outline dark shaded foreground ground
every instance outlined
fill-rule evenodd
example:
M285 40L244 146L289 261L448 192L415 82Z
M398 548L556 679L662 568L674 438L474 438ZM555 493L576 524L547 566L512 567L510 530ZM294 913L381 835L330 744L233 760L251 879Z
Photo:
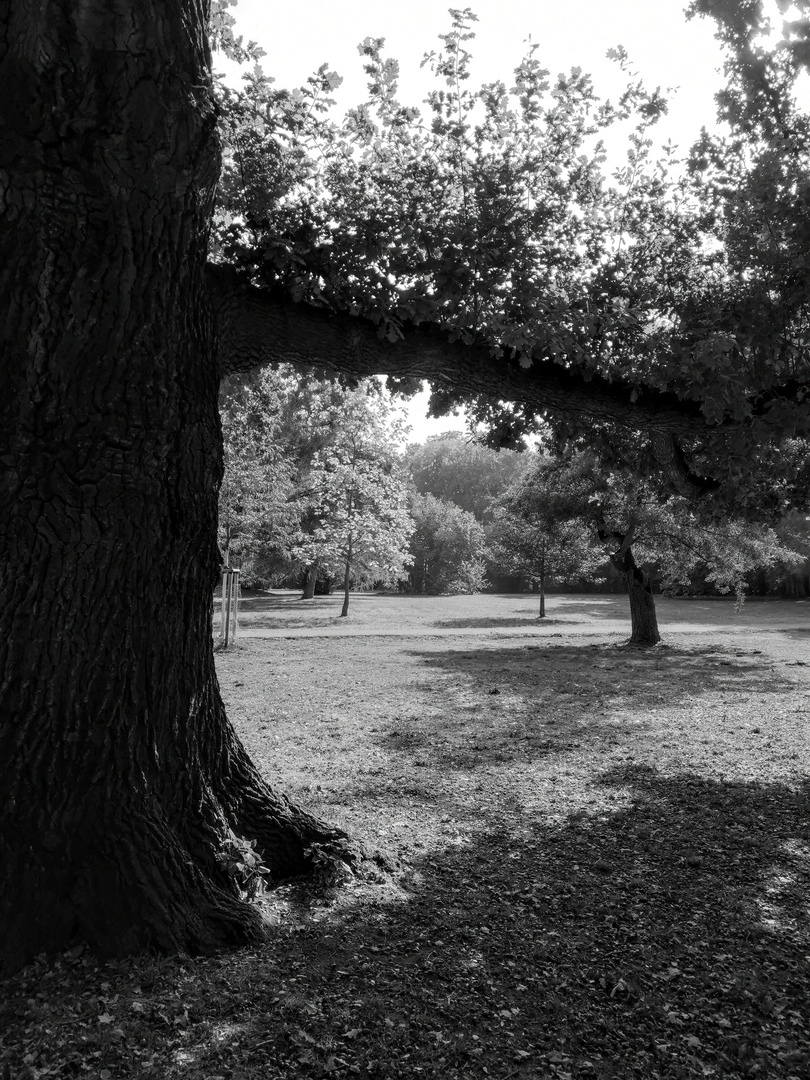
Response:
M279 888L268 900L268 945L208 959L142 959L100 966L84 953L37 964L1 989L0 1056L8 1077L153 1077L235 1080L344 1077L654 1078L810 1076L810 671L804 658L807 638L801 619L763 633L743 632L725 641L699 627L658 650L623 649L618 637L483 637L256 639L219 658L223 692L254 758L295 797L384 847L399 869L386 879ZM435 619L463 617L445 608Z
M630 806L602 820L577 819L519 842L502 831L482 833L474 844L448 848L442 857L417 862L405 890L356 905L346 901L336 910L296 897L267 949L190 963L145 961L98 968L81 957L29 972L5 1007L7 1031L21 1011L34 1029L22 1033L38 1066L27 1075L153 1075L177 1077L413 1076L588 1077L796 1076L810 1075L807 1004L810 991L808 944L808 790L657 778L653 771L628 769L602 776L602 785L632 791ZM42 1069L53 1058L62 1059L61 1072Z

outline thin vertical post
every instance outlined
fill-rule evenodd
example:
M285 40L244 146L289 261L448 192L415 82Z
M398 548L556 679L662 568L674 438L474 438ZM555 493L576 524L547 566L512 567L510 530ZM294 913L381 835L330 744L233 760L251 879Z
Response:
M225 638L226 616L226 594L227 588L226 584L228 572L227 566L224 566L222 573L221 606L221 624L220 637L224 639Z
M239 578L240 572L239 568L232 571L233 577L233 595L234 605L233 628L233 643L236 647L238 626L239 605L240 593Z
M225 614L224 631L224 647L228 648L230 633L230 614L231 604L232 574L229 568L225 574L226 590L223 602Z

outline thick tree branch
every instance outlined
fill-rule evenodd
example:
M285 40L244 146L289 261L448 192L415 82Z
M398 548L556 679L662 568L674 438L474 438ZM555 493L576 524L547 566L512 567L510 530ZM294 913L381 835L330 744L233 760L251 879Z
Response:
M743 421L708 422L699 401L684 399L673 391L664 391L569 368L549 360L537 359L526 369L505 349L499 351L482 342L453 341L445 330L429 324L404 324L402 339L393 342L383 338L370 320L293 301L283 290L250 288L230 268L211 265L209 271L211 302L217 326L218 353L222 374L251 370L269 363L316 366L360 377L378 374L423 378L446 386L456 394L513 402L539 414L549 410L657 434L655 453L663 456L677 484L691 487L691 495L707 491L701 478L692 476L676 439L705 436ZM752 397L750 417L765 417L775 401L801 402L808 386L797 381Z
M405 326L402 340L392 342L380 337L376 325L366 319L294 302L282 292L247 287L227 268L209 267L212 304L217 322L219 358L223 374L246 371L272 362L311 365L361 377L376 374L418 377L445 384L461 394L517 402L539 413L549 410L613 422L625 427L688 435L705 434L708 426L697 402L683 400L674 393L636 387L568 369L550 361L537 360L527 369L504 350L496 354L484 343L453 342L446 331L427 324Z
M656 462L663 470L676 491L687 498L700 498L718 489L719 485L717 480L697 475L692 471L680 445L673 434L654 430L650 434L651 445Z

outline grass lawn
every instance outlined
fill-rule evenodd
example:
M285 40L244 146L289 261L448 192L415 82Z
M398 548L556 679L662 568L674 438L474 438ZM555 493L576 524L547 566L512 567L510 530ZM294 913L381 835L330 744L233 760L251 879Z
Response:
M318 887L283 886L266 901L273 932L265 946L207 959L137 959L101 965L81 950L32 966L0 990L0 1077L153 1077L198 1080L372 1077L591 1078L810 1077L810 604L749 600L739 613L730 601L661 600L658 615L665 643L654 649L628 648L629 618L625 597L550 596L542 623L531 595L428 598L356 594L344 620L337 595L301 603L293 593L275 592L244 600L238 649L218 654L220 680L231 717L256 760L279 789L388 854L392 874Z

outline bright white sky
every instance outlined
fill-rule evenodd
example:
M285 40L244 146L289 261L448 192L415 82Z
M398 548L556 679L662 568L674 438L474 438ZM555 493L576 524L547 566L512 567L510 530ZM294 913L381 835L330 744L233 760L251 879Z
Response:
M501 79L507 83L524 52L527 37L540 46L536 56L553 75L577 65L593 75L598 93L615 97L623 82L615 64L604 57L608 48L624 45L634 69L649 87L672 88L669 114L659 126L661 141L669 139L686 150L704 125L711 126L714 118L713 95L721 85L721 54L713 36L714 22L698 19L687 22L682 12L687 0L581 0L567 5L558 0L476 0L470 5L478 17L475 39L468 45L474 59L470 86ZM308 0L294 5L287 0L240 0L233 10L239 33L258 42L267 51L261 65L282 89L302 84L324 62L345 79L336 93L339 114L364 100L366 79L356 46L367 36L386 38L386 54L400 61L400 101L419 106L433 78L419 66L424 53L439 47L438 34L449 31L448 5L431 0ZM461 418L424 419L426 394L419 397L410 407L411 441L422 441L431 433L464 427Z

